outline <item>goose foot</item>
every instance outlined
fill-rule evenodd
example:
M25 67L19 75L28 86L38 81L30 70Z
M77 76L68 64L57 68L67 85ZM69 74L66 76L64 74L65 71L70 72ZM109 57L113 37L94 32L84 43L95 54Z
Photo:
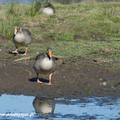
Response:
M25 53L21 55L23 55L23 56L27 54Z
M52 85L50 82L48 83L44 83L47 85Z
M44 83L42 82L38 79L37 78L37 83Z
M16 53L17 55L18 51L16 50L14 51L12 51L12 53Z

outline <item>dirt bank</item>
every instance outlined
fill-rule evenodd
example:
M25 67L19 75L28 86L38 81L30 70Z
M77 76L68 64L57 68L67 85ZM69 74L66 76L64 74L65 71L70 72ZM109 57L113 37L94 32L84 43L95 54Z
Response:
M14 59L15 61L14 55L10 55L12 56L12 58L4 59L6 58L1 58L0 63L0 93L17 94L21 94L34 96L49 97L62 97L77 98L81 96L95 96L116 95L120 95L120 86L119 88L120 82L119 63L116 63L116 65L112 63L102 63L102 64L95 62L96 61L85 59L87 58L77 57L78 58L73 57L69 59L65 60L60 59L56 61L57 67L55 72L53 75L52 80L52 84L54 85L49 86L44 84L40 84L36 83L36 76L35 72L32 67L33 61L35 60L23 60L15 62ZM40 77L41 79L42 77L44 81L47 82L48 76L42 75Z

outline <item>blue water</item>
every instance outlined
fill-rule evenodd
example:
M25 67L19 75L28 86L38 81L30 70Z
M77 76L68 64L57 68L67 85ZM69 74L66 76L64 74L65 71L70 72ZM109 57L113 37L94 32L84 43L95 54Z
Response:
M36 0L0 0L0 4L6 4L11 3L24 4L28 4L33 2L34 1ZM67 4L66 3L68 4L79 3L83 1L83 2L88 0L49 0L49 2L55 2L63 4ZM113 1L116 2L120 2L120 0L97 0L95 1L102 2L109 2ZM41 3L44 3L46 1L44 0L40 0Z
M120 98L112 97L81 97L78 99L74 99L54 98L47 98L30 96L18 95L10 95L2 94L0 98L0 120L32 120L43 119L62 120L73 120L73 119L77 120L82 119L80 120L91 119L95 119L100 120L105 119L103 120L113 119L111 120L115 119L120 118Z
M37 0L0 0L0 4L14 3L21 4L26 4L31 3ZM85 1L83 0L72 0L74 1L69 0L65 1L61 0L49 0L49 2L55 2L63 4L67 3L70 4L74 3L78 3L82 1ZM42 3L44 3L46 1L44 0L38 0Z
M0 0L0 4L4 4L13 3L23 4L27 4L30 3L30 0Z

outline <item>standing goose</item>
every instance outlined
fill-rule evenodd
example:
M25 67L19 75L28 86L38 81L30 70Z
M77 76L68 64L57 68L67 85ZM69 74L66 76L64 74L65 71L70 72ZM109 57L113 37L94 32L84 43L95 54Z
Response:
M34 98L36 99L33 100L33 106L37 114L38 113L42 113L46 114L50 113L54 113L55 107L55 103L53 102L54 100L54 98L51 98L39 97L38 96Z
M50 48L49 47L45 53L43 53L39 54L36 58L36 59L33 64L33 67L36 72L37 79L37 83L43 83L39 80L38 75L39 77L39 73L42 74L49 74L49 81L48 85L51 85L51 81L52 75L55 70L55 60L52 55L52 49Z
M15 44L16 50L11 53L18 53L18 47L21 46L26 46L26 49L24 54L22 55L26 55L28 50L28 46L30 45L32 41L32 37L30 31L26 29L23 29L16 25L14 27L13 43Z

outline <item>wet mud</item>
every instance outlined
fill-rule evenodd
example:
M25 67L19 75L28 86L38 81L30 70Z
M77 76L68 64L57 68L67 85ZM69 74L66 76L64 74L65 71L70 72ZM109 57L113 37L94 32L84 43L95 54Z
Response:
M78 98L84 96L112 96L116 96L120 95L120 84L119 63L114 64L112 63L98 63L93 60L86 59L79 56L78 57L74 57L67 59L60 59L56 60L56 66L57 64L56 70L53 75L52 78L52 85L46 85L45 83L48 82L48 75L39 75L39 77L44 83L40 84L36 82L36 74L32 67L34 60L34 59L25 60L15 61L14 55L10 58L1 58L0 61L0 92L1 94L5 93L12 94L20 94L34 96L46 97L55 98L59 98L63 97L68 98Z

